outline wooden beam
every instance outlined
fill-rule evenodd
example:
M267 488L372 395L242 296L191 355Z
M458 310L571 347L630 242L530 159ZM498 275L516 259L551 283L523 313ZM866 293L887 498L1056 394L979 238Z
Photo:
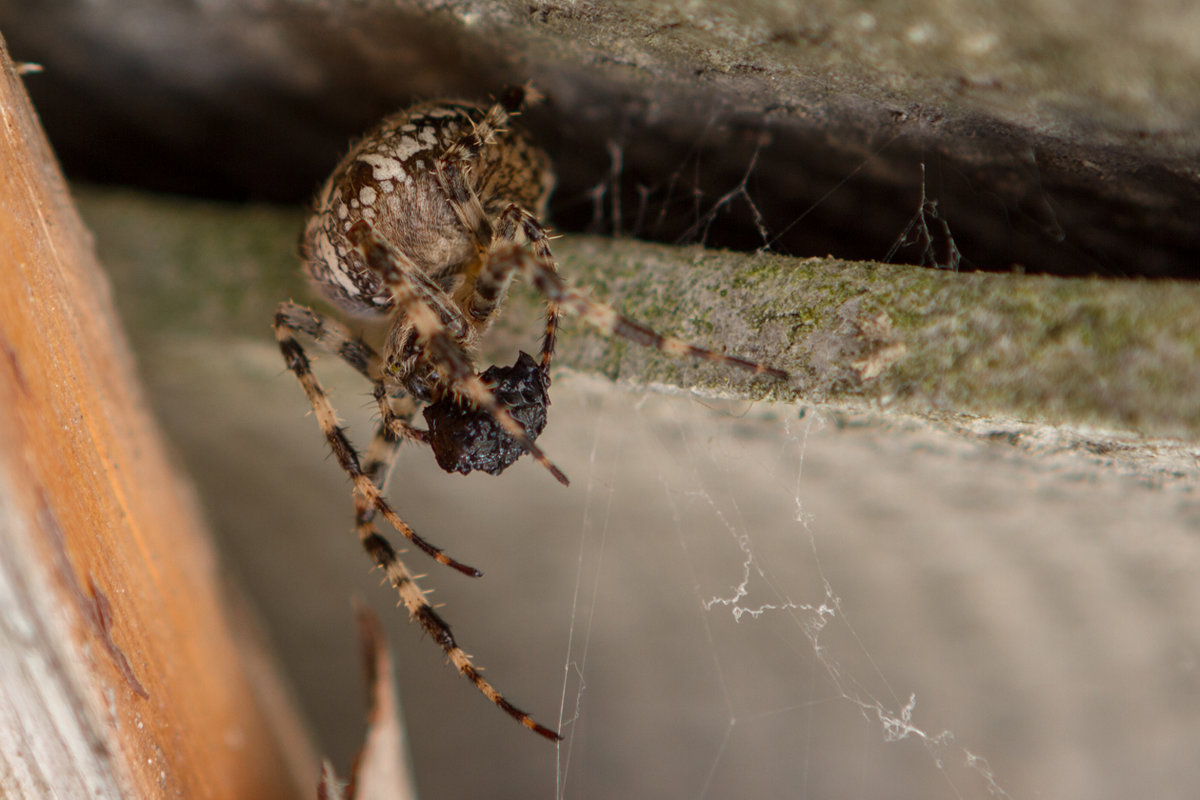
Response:
M318 763L245 617L232 612L222 586L221 571L186 484L176 475L142 397L130 352L114 315L109 288L14 65L0 40L0 391L0 712L0 797L292 797L316 791Z

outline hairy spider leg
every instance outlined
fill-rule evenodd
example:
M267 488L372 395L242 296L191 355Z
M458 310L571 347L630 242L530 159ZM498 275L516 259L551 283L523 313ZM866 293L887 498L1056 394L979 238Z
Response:
M497 232L480 199L467 179L471 166L483 148L505 130L508 122L525 101L535 102L541 98L531 86L511 89L501 103L494 104L470 132L463 135L445 150L435 166L437 178L464 228L472 237L482 269L467 279L474 281L472 295L463 308L474 320L486 321L503 297L509 281L506 277L497 275L486 257L495 242ZM518 236L522 233L550 269L557 269L547 242L547 234L534 215L511 203L499 217L499 237L518 244L524 242ZM554 301L547 299L546 325L540 355L545 384L549 386L549 369L556 341L560 312Z
M361 494L355 493L355 524L360 541L397 591L410 616L444 651L448 660L488 699L527 728L553 741L561 741L562 737L556 731L538 723L527 713L513 705L489 682L481 676L481 671L456 641L449 626L429 602L425 592L385 538L380 535L374 525L375 509ZM363 470L371 479L380 493L385 493L391 467L401 440L394 433L386 420L381 422L366 456ZM416 410L416 404L406 397L399 400L406 406L397 414L389 408L389 412L404 420L405 426Z
M277 310L276 326L282 317L287 328L307 336L326 352L335 355L372 382L378 381L380 374L381 359L374 349L353 334L346 326L335 320L320 314L307 307L289 301L280 304Z
M429 602L425 592L386 539L379 534L374 524L375 508L359 493L355 493L356 530L363 546L386 575L388 580L397 591L412 620L418 622L422 628L443 650L447 658L464 677L472 683L479 692L525 727L552 741L561 741L561 734L537 722L526 712L512 704L488 681L483 677L479 668L457 642L448 623L440 616ZM371 446L364 471L370 475L379 492L385 491L389 470L400 440L382 422Z
M304 362L301 368L312 380L308 381L296 373L307 393L310 385L324 398L324 392L312 374L300 345L286 331L300 332L308 336L323 349L338 356L376 384L376 397L384 414L365 456L360 473L370 481L377 496L384 492L401 441L406 438L427 442L427 433L408 424L417 408L410 397L388 398L379 377L381 359L371 347L355 337L344 326L308 308L292 303L282 303L276 315L276 331L289 366L296 372L294 355L298 353ZM480 670L456 641L449 626L429 603L424 592L387 539L378 533L374 520L379 507L369 493L356 491L354 495L356 532L363 547L397 591L410 616L444 651L448 659L484 696L527 728L552 741L560 741L562 737L555 731L536 722L530 715L513 705L489 682L482 677ZM353 456L352 464L357 462L357 456L339 428L336 435L326 434L336 455L342 447ZM312 402L320 420L324 420L317 402ZM293 347L282 344L286 338L291 338ZM393 404L402 406L401 412L394 411Z
M322 335L314 340L332 347L339 355L348 342L356 342L348 351L364 357L362 374L377 375L382 371L378 354L363 342L354 339L343 326L311 310L289 303L282 303L275 316L274 331L282 354L289 369L294 373L308 397L322 431L339 463L351 478L356 492L361 494L403 536L436 561L473 577L482 575L479 570L454 559L416 534L387 503L361 465L358 454L341 427L327 395L313 372L307 355L292 333L318 330Z
M549 246L550 235L534 214L516 204L510 204L502 213L499 219L499 233L502 238L517 245L527 242L541 265L558 275L558 269ZM545 384L549 387L549 371L556 343L561 311L558 302L544 295L547 305L546 324L540 352L540 362ZM486 276L488 283L508 286L513 271L493 259L488 259L487 268L476 283L476 291Z
M418 407L416 402L407 395L396 397L390 392L382 380L375 384L373 393L381 415L380 428L386 428L393 437L399 440L408 440L427 445L431 444L429 431L413 427L410 421L414 417ZM378 430L371 446L375 447L382 434L382 430ZM394 409L397 402L404 407L400 413ZM368 463L371 463L371 449L368 449ZM364 467L364 471L370 475L370 469ZM390 458L395 458L393 452ZM391 459L386 463L391 464Z
M364 455L363 471L374 484L381 494L385 493L400 444L408 437L396 434L397 425L412 431L418 436L412 437L415 441L423 442L428 438L425 431L412 428L408 424L416 409L415 403L411 406L412 410L399 414L391 410L389 405L389 410L392 420L381 419L376 428L374 436ZM360 499L373 520L375 511L373 506L366 503L364 498L356 494L356 509Z
M522 425L499 403L489 388L475 373L471 362L459 344L449 334L438 316L423 299L420 286L412 276L420 271L411 266L397 249L381 237L365 221L359 221L345 234L361 252L368 267L379 274L394 296L394 313L413 327L430 360L448 370L447 378L450 389L476 407L486 411L544 467L563 485L570 483L559 468L551 462L529 436Z

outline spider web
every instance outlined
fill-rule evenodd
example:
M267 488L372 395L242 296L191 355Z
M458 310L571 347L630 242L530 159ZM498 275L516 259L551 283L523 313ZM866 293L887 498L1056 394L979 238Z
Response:
M644 452L622 456L631 430L626 417L595 425L563 688L563 718L574 728L559 760L557 797L571 796L589 756L576 750L576 737L598 723L589 722L588 664L605 658L592 654L592 641L606 599L619 608L638 607L655 621L665 618L661 596L631 601L647 588L626 586L627 561L616 567L606 563L610 537L649 534L657 543L632 546L656 555L654 571L676 579L670 607L678 624L653 624L638 648L620 648L630 663L658 664L658 675L674 676L685 686L681 673L705 675L709 690L673 693L664 685L631 702L614 724L636 731L656 731L639 750L658 752L653 742L680 737L678 708L688 709L687 739L699 734L706 742L655 770L661 774L673 767L687 774L653 788L670 796L844 796L849 778L853 796L904 796L892 780L877 785L859 760L882 743L915 744L929 756L911 788L912 796L929 796L930 786L949 787L951 797L965 797L963 786L982 784L992 796L1007 796L984 758L955 745L952 731L921 727L915 690L895 690L866 647L824 568L801 480L810 432L825 425L816 417L778 420L741 419L737 429L762 435L761 424L781 428L754 447L744 438L732 440L714 431L662 397L642 396L631 418L646 429L634 437L638 451L652 441L667 458L653 475L643 465ZM738 203L747 211L766 251L783 235L771 231L751 192L759 156L771 139L764 124L741 178L715 199L699 192L703 133L694 153L659 190L638 185L640 201L630 229L635 233L660 229L672 207L691 202L693 221L677 240L706 242L714 222ZM609 171L591 192L594 231L622 232L621 195L623 147L609 141ZM932 259L934 238L929 221L939 225L954 269L959 257L950 229L922 185L919 208L888 257L914 242L924 248L922 258ZM637 463L637 518L624 519L628 500L615 500ZM695 636L691 650L671 642L690 622ZM789 750L794 754L777 764L759 762ZM661 709L663 696L676 698L676 711ZM592 670L621 673L621 667L605 664ZM664 552L663 539L674 541L677 552ZM842 510L834 514L844 524L854 524ZM614 704L604 701L604 716L614 715ZM787 226L800 224L812 207ZM688 435L698 424L706 433Z
M904 796L970 796L969 785L983 783L994 796L1006 796L982 758L956 746L950 730L923 730L914 689L894 689L864 643L825 568L815 529L818 513L806 510L804 468L811 435L827 433L820 417L771 419L730 416L746 409L718 412L708 403L647 395L611 398L596 425L581 536L581 555L564 689L566 717L574 719L560 764L558 797L570 797L593 759L575 749L576 737L589 741L610 724L624 729L616 741L645 740L635 751L657 752L655 742L689 740L694 744L672 762L655 759L653 792L685 797L824 796ZM617 613L641 644L601 654L592 650L597 628L612 608L643 608L640 614ZM629 675L634 690L623 700L594 700L588 675L595 671ZM903 782L863 767L898 757L905 761ZM637 520L625 521L617 506L636 509ZM850 487L837 475L826 475L844 494ZM727 435L713 430L714 424L734 427ZM679 773L658 786L664 773ZM636 492L633 504L620 496ZM613 657L633 664L612 665ZM593 785L579 795L598 793Z
M1092 464L1057 465L915 425L901 431L862 419L847 427L820 413L579 386L580 381L559 385L556 405L574 405L581 390L586 411L571 420L590 429L590 449L583 491L562 697L565 742L559 753L556 796L951 798L1045 796L1118 798L1152 786L1154 796L1170 796L1199 778L1192 738L1163 735L1194 728L1199 625L1177 613L1199 594L1174 559L1200 563L1190 487L1111 474ZM1163 590L1153 602L1142 595L1151 584Z

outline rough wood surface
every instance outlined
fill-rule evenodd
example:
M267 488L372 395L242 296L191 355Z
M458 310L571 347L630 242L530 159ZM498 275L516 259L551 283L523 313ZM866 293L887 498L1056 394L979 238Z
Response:
M0 795L7 797L293 797L316 784L316 764L281 690L247 625L222 602L220 570L187 491L176 477L144 404L104 277L16 71L0 41L0 252L4 253L0 279L0 640Z
M631 233L642 238L804 255L926 263L961 258L968 268L1081 275L1198 277L1200 127L1200 6L1173 0L996 3L989 0L919 0L891 3L628 0L612 3L505 0L352 0L118 4L102 15L86 0L0 3L0 22L17 52L47 68L30 87L72 176L181 193L306 203L350 140L413 99L496 96L507 85L532 80L548 99L521 120L553 160L559 180L551 215L559 230ZM934 242L912 242L914 214L925 215Z
M639 320L707 347L720 348L787 369L797 376L791 389L696 363L666 358L593 331L569 318L563 328L556 364L617 379L748 397L771 397L881 409L973 425L975 419L1098 428L1080 440L1109 450L1113 431L1137 432L1139 437L1195 439L1200 430L1195 398L1200 389L1200 287L1185 281L1127 281L965 273L897 265L663 246L633 240L568 235L554 241L554 250L565 276ZM79 206L96 232L100 250L120 293L119 308L147 364L159 363L181 373L178 358L156 358L170 339L243 338L272 346L263 323L281 297L309 301L293 248L303 209L228 204L80 187ZM487 356L510 360L516 348L534 346L540 299L519 285L485 345L499 347ZM280 368L272 355L269 375Z

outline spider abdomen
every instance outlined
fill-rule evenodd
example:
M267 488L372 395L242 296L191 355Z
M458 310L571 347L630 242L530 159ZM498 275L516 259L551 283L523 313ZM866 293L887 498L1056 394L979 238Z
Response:
M456 276L475 255L473 234L463 227L437 176L439 159L459 138L472 131L485 114L485 107L463 101L419 104L384 120L350 149L321 189L302 237L302 253L309 279L325 298L345 311L360 316L387 316L393 307L394 298L377 273L368 268L362 256L345 234L359 222L365 222L420 270L451 291ZM473 191L487 201L485 208L491 215L511 203L542 215L553 181L548 158L517 130L501 129L482 147L467 176Z

